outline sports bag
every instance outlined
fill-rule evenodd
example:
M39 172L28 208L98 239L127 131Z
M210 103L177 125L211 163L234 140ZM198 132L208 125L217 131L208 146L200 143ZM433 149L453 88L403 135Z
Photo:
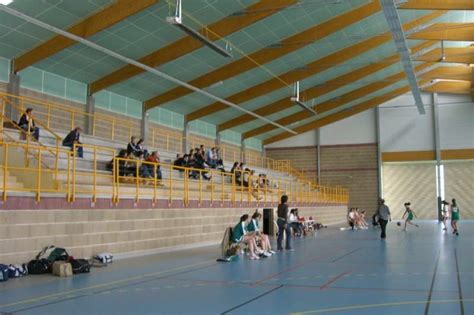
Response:
M3 264L0 264L0 282L8 281L9 277L8 266Z
M69 262L71 264L73 273L75 274L84 273L89 273L90 271L91 265L89 261L85 259L70 259Z
M93 258L99 261L104 264L106 264L111 263L113 259L113 255L111 253L103 252L105 253L100 253L96 254Z
M51 263L46 259L34 259L36 260L32 260L28 263L27 268L29 274L43 274L51 272Z
M73 276L73 272L71 264L67 262L63 261L57 261L53 263L52 270L53 275L60 277L66 277Z
M21 264L23 265L9 265L8 268L9 278L16 278L24 276L28 274L28 272L26 264Z
M49 245L51 246L47 246L41 251L37 255L36 259L48 259L49 262L52 263L56 261L64 261L68 260L69 256L67 252L64 248L55 247L54 245Z

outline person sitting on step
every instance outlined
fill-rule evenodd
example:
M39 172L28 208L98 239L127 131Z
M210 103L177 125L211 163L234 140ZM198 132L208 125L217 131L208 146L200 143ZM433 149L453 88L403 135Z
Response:
M20 118L19 122L18 123L18 127L20 128L29 134L33 135L34 140L38 141L39 139L39 129L36 125L34 119L32 115L33 109L31 108L27 108L25 112Z
M77 155L79 158L83 158L83 146L79 145L81 144L80 139L80 132L83 130L79 127L77 127L70 131L69 133L63 140L62 144L64 145L62 146L70 147L72 152L73 149L74 151L74 144L77 144Z

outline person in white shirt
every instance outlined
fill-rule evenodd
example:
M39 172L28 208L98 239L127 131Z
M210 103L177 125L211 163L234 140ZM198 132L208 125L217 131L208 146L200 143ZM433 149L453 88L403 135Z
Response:
M289 226L294 230L296 235L298 236L302 236L303 234L303 228L302 223L299 222L298 218L297 209L292 209L290 212L289 216L288 221Z

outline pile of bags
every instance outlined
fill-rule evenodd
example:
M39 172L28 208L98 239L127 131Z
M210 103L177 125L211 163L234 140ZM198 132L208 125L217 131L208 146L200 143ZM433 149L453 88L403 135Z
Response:
M109 253L101 253L94 256L92 260L82 259L77 259L69 255L65 249L51 245L46 247L41 251L38 254L35 259L31 260L28 264L18 265L6 265L0 264L0 282L6 281L10 278L15 278L24 276L28 274L42 274L51 273L56 276L63 277L68 277L77 274L90 272L91 266L105 266L112 262L113 256Z

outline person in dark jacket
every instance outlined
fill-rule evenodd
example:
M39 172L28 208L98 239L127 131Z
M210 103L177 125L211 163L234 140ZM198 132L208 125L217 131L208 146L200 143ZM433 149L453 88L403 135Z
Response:
M18 123L19 128L20 128L26 132L32 134L34 139L37 141L39 140L39 129L40 128L36 127L35 122L32 116L33 109L31 108L27 108L25 112L20 118L19 122Z
M277 248L279 251L283 251L282 243L283 237L283 233L286 233L286 250L292 250L291 245L291 231L290 226L288 223L289 212L287 203L288 199L288 195L283 195L281 198L281 202L278 206L277 213L278 218L277 221L278 229Z
M80 132L83 130L79 127L76 127L76 128L69 132L69 134L64 138L62 142L63 146L70 147L72 151L74 148L74 144L82 144L80 141ZM83 158L83 147L81 146L77 146L77 155L79 158Z
M141 149L139 145L136 141L136 137L132 136L130 141L127 146L127 153L128 155L132 154L137 157L138 157L140 153L144 153Z

